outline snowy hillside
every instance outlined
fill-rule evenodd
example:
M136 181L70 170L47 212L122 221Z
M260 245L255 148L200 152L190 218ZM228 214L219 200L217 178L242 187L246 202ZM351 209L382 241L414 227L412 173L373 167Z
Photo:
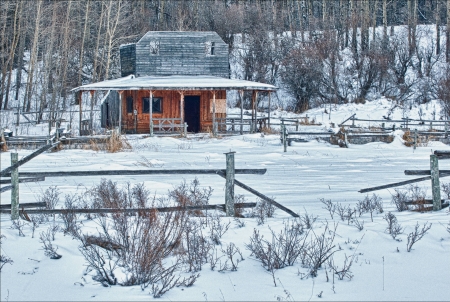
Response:
M81 171L147 169L225 169L225 152L235 151L236 168L266 168L265 175L236 175L236 179L272 198L300 215L299 220L278 209L272 218L259 219L250 215L250 210L244 210L245 218L235 219L224 217L222 212L207 211L208 218L191 216L190 221L200 225L209 250L201 268L193 275L199 275L194 285L174 287L158 300L232 301L267 300L289 301L318 300L355 301L386 300L448 300L449 296L445 289L450 277L450 217L448 208L437 212L399 211L392 201L396 188L382 190L367 194L357 193L361 189L415 178L402 173L407 169L429 169L429 156L433 150L450 150L448 146L438 142L431 142L414 150L403 145L398 135L391 144L373 143L342 148L319 140L294 144L284 153L278 135L248 134L221 138L197 135L185 139L150 137L139 135L126 136L133 149L117 153L96 152L91 150L65 150L41 155L21 167L19 171ZM81 241L62 231L67 225L59 215L39 224L33 234L32 223L21 220L23 236L12 225L9 214L1 214L1 255L14 261L3 265L1 272L0 301L72 300L113 301L146 301L156 299L151 285L121 286L131 274L121 263L112 269L117 285L107 285L82 255ZM267 269L256 255L248 249L256 230L272 243L271 229L276 234L293 225L302 226L302 241L313 248L322 236L329 245L333 260L324 262L314 275L308 257L299 255L292 264L280 269ZM224 204L224 180L220 176L197 175L151 175L147 176L108 177L121 188L143 184L149 192L150 199L166 196L185 181L188 186L197 178L201 189L212 188L209 204ZM51 187L60 192L58 208L65 207L67 200L94 202L87 191L102 184L101 177L49 177L43 182L20 184L20 202L36 202ZM408 117L415 118L440 118L440 106L435 102L411 108L392 108L390 102L381 99L363 104L332 105L331 121L338 124L355 112L359 118L380 119L391 111L391 119L400 119L407 113ZM86 235L102 234L101 218L87 219L85 215L78 215L79 233ZM55 225L60 227L51 243L62 258L55 260L46 256L41 237ZM328 129L331 120L323 107L305 112L323 125L311 127L318 129ZM416 224L431 227L422 238L407 251L408 235L414 231ZM416 182L417 188L399 187L401 192L416 191L431 199L430 181ZM328 201L339 209L356 210L353 219L341 219L337 209L332 216L324 204ZM394 214L402 231L397 236L389 235L386 214ZM229 227L218 240L212 240L211 225L199 224L207 222ZM374 202L379 205L371 212L357 212L357 203ZM184 261L173 274L187 279L192 273ZM235 194L244 196L246 202L259 202L255 196L237 187ZM10 152L1 152L0 157L2 170L10 165ZM233 270L227 255L227 247L237 251L232 257L237 267ZM276 110L271 117L294 117L292 113ZM1 205L10 203L10 191L1 194ZM175 253L163 261L166 268L177 259ZM31 154L31 150L18 150L19 158ZM348 269L345 274L333 273L343 269L346 264ZM442 161L439 168L446 169L447 161ZM308 220L313 221L311 230L307 228ZM100 253L107 254L107 250L99 248ZM446 184L447 178L441 178L441 183ZM114 220L108 218L111 227Z

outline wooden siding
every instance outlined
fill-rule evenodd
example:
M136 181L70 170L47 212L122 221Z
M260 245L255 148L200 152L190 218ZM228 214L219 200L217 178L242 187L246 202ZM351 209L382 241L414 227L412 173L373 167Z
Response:
M159 76L182 75L208 75L229 78L229 69L228 46L215 32L148 32L136 45L136 76L152 75ZM159 53L155 55L150 53L150 44L156 41L159 43ZM209 42L214 42L214 55L208 54L206 50Z
M136 72L136 44L128 44L120 47L120 55L121 73L121 77L124 77L130 75L134 75Z
M149 133L149 113L142 113L142 98L150 96L149 91L124 91L122 94L122 130L126 132L135 132L135 123L137 133ZM153 113L153 118L157 119L162 118L180 118L180 102L181 96L178 91L154 91L153 96L162 98L162 113ZM188 91L183 94L186 95L200 96L200 131L204 132L212 129L212 115L210 112L210 103L213 97L213 93L210 91ZM134 113L127 113L126 98L130 96L133 98L133 107L137 112L136 121ZM226 99L226 93L225 89L220 91L216 91L216 99ZM226 113L216 113L216 118L226 118ZM154 121L155 126L158 121Z

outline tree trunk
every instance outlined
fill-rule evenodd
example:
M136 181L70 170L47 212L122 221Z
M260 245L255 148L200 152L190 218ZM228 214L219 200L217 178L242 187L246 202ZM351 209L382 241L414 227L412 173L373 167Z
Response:
M376 38L376 32L377 20L378 4L378 0L374 0L373 2L373 6L372 23L372 38L373 43L375 42Z
M51 7L53 11L51 22L51 28L50 37L47 45L44 63L44 68L45 74L42 76L45 80L42 86L42 91L43 89L39 111L37 121L41 122L43 118L43 111L47 104L47 99L46 97L49 92L52 92L53 86L53 73L52 75L53 65L54 44L56 33L57 22L58 12L58 8L59 2L53 2ZM54 107L51 103L50 108ZM49 115L48 118L51 119L51 115Z
M441 51L440 48L440 34L441 36L440 25L441 21L440 14L440 0L437 0L436 3L435 19L436 27L436 55L439 55Z
M86 36L89 14L90 0L86 0L85 14L84 23L84 27L81 44L79 56L79 62L78 75L77 86L81 86L82 84L82 74L83 64L84 52L84 48Z
M357 53L357 25L356 6L355 8L356 3L355 0L350 0L350 10L351 14L352 32L352 40L351 38L352 49L355 54Z
M383 0L382 6L383 14L383 41L382 46L383 44L383 49L387 50L388 43L387 26L388 28L387 11L387 0Z
M447 0L447 4L446 2L447 8L447 16L446 33L446 62L449 63L450 63L450 0Z
M63 56L62 77L60 95L61 95L63 100L62 103L62 108L66 108L67 92L67 72L69 60L69 30L71 26L71 18L70 13L71 15L71 10L72 0L69 0L67 8L65 26L63 41ZM58 105L55 107L58 107L59 103ZM53 109L56 110L56 108Z
M20 37L18 53L18 64L16 72L15 88L15 102L17 107L20 107L19 96L20 89L22 85L22 70L24 65L23 56L24 58L25 40L25 36L26 36L24 32L22 32L21 34L20 32ZM24 21L23 17L20 22L24 22Z
M41 11L42 4L42 0L39 0L36 5L36 13L35 28L32 47L31 52L27 83L24 101L23 108L24 111L29 112L31 108L31 102L33 87L34 74L37 61L38 49L38 43L40 31Z
M23 2L21 1L16 3L14 14L13 36L13 40L11 44L11 47L9 55L5 64L5 69L9 69L7 80L5 95L4 102L4 109L7 109L9 101L9 96L10 92L11 82L12 73L14 65L14 60L17 46L21 36L22 14ZM2 106L1 102L3 98L0 95L0 109ZM2 81L4 76L2 72ZM2 84L2 90L3 88L3 82Z

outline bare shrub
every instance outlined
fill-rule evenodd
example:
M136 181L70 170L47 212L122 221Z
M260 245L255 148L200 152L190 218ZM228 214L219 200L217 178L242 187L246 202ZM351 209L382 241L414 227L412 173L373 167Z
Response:
M231 222L226 223L221 221L223 220L221 218L218 214L208 215L209 220L208 223L210 231L210 238L214 244L218 245L222 243L221 242L220 240L222 237L228 230L230 226Z
M275 211L275 207L269 202L266 200L260 199L257 203L256 207L254 207L251 216L256 218L258 225L260 225L264 224L267 218L269 218L273 217Z
M423 228L419 230L419 223L417 222L415 226L415 227L414 231L408 234L407 241L407 251L410 252L412 248L412 247L417 241L421 240L430 228L431 228L432 224L427 222L421 227Z
M25 235L23 231L24 226L28 225L28 224L24 222L19 219L14 219L16 220L12 220L12 222L11 229L15 229L18 230L19 234L19 236L24 237L25 237Z
M416 210L423 211L425 207L426 201L425 196L426 198L426 190L416 185L409 185L405 190L395 189L395 193L392 197L392 203L394 203L399 211L402 211L410 209L408 204L413 204Z
M306 208L305 210L305 214L300 216L300 218L304 226L308 229L312 229L313 227L314 222L316 221L318 217L311 214L311 215L307 213Z
M404 140L404 145L408 147L414 146L414 139L409 130L405 130L402 136L403 142Z
M335 265L333 257L330 257L327 263L333 273L337 275L339 280L344 280L342 279L346 278L350 280L353 278L353 274L350 270L352 265L355 258L355 254L349 257L345 254L345 259L341 269L336 265Z
M354 209L348 205L344 206L339 203L337 203L336 207L336 211L338 214L338 215L342 221L347 221L348 225L353 220L356 213L356 209Z
M399 223L395 215L390 212L389 212L385 214L384 218L387 222L388 223L388 227L386 228L386 232L391 235L394 240L396 240L396 237L401 234L403 233L403 229Z
M79 236L79 229L80 229L77 215L74 210L78 208L78 204L79 196L75 194L71 195L65 195L64 212L59 216L63 219L64 226L62 230L65 234L69 234L76 238Z
M226 259L223 265L221 263L220 267L219 272L222 272L227 270L232 271L237 271L238 266L240 262L244 260L242 254L239 249L234 243L231 243L227 245L225 249L222 249L222 253L223 253Z
M316 277L318 271L327 260L336 252L334 242L336 231L338 225L336 224L334 225L334 229L330 230L327 223L323 232L318 235L313 231L313 236L311 239L310 243L305 251L303 262L305 266L309 268L310 272L309 273L312 277Z
M207 244L204 238L197 237L196 241L189 232L197 227L189 224L188 214L184 211L159 213L155 210L148 212L140 212L134 215L119 211L110 215L98 215L95 220L100 227L98 238L94 244L88 235L80 236L81 244L79 248L89 265L97 274L96 279L106 286L119 284L125 286L141 285L142 290L150 286L153 297L159 297L175 286L190 285L197 279L191 276L187 279L177 276L177 272L181 269L184 261L192 265L188 270L195 271L200 269L198 260L203 261L207 250ZM129 186L120 190L115 183L103 180L101 184L95 187L90 193L97 204L107 205L112 208L123 209L138 207L146 207L150 205L149 194L143 185ZM119 280L116 276L116 271L119 267L124 274L123 278ZM196 255L186 255L187 251L198 254ZM163 201L173 201L173 196ZM203 251L196 250L204 244ZM170 256L171 264L165 261ZM154 197L151 204L155 203ZM188 232L190 237L186 237Z
M235 209L235 217L244 217L244 208L239 206L240 205L246 202L244 195L238 194L239 195L235 195L234 201Z
M360 231L362 231L364 228L364 221L359 221L359 220L355 218L354 217L353 222L356 228Z
M102 283L102 285L106 287L110 285L114 285L118 282L114 274L114 270L116 269L118 264L118 260L110 250L104 250L97 246L93 245L87 245L82 240L83 245L78 248L88 263L88 267L94 269L97 275L93 277L94 280Z
M324 209L328 210L330 214L332 220L333 218L334 220L334 214L336 211L336 205L330 200L326 200L323 198L321 198L320 201L325 205Z
M212 248L212 245L203 234L202 230L202 226L194 220L189 220L183 232L182 251L180 251L183 263L187 266L187 272L196 272L201 270L203 265L208 262L210 252Z
M246 248L251 251L251 254L261 261L262 265L266 270L271 271L293 265L302 254L304 254L307 246L306 239L309 232L305 232L302 222L298 219L283 221L283 229L277 234L271 228L271 238L265 241L264 236L260 235L259 231L255 229L250 239L250 243L246 244Z
M152 287L151 291L154 298L159 298L164 294L173 288L182 284L183 283L179 281L181 277L176 277L174 274L176 267L172 267L165 271L164 271L160 279L160 283L152 283Z
M350 206L344 206L339 203L337 203L336 207L336 211L341 220L344 221L346 220L347 214L351 209L350 208Z
M409 210L409 208L407 204L408 200L408 194L407 192L400 189L394 189L395 193L396 194L392 194L392 198L391 202L395 205L398 211L400 212L404 211Z
M55 186L49 186L51 187L47 188L43 194L37 198L39 203L40 202L45 202L47 210L48 209L55 209L58 204L60 201L60 197L61 193L59 189Z
M57 253L58 247L53 246L52 242L51 242L54 237L54 235L52 235L52 229L50 228L46 230L48 231L42 232L40 234L40 241L43 245L42 247L44 250L45 255L51 259L55 259L56 260L61 258L62 256L61 255Z
M426 194L426 190L416 185L410 185L408 188L411 201L415 206L417 210L422 211L424 210L426 202L425 200Z
M441 186L441 190L445 193L447 198L445 199L450 199L450 183L442 183Z
M382 201L381 197L375 194L373 194L370 198L368 194L364 199L364 200L358 202L357 207L358 213L359 211L359 216L360 216L365 213L370 213L372 222L373 222L373 212L379 213L383 213L383 208Z
M39 226L42 222L42 216L40 215L31 215L30 219L32 231L32 238L34 238L34 235L35 231Z
M132 149L131 145L129 143L126 138L121 136L119 132L113 131L109 139L107 139L105 148L107 152L112 153L114 153L122 151L128 149Z
M201 188L200 183L196 177L189 185L185 181L176 187L172 190L168 194L171 199L180 206L201 206L209 204L209 200L212 194L213 190L211 187ZM202 216L203 214L201 210L194 211L189 211L189 214L194 214L198 216Z
M0 255L0 273L4 265L8 264L12 264L13 262L13 260L4 254L3 249L1 249L2 253ZM7 238L4 235L0 234L0 248L3 243L2 240Z

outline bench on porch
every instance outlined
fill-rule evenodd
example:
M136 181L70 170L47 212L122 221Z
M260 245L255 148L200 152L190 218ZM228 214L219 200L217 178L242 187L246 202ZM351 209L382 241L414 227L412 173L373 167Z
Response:
M152 119L153 125L153 131L155 132L166 133L170 133L178 131L179 132L185 131L185 129L186 125L182 123L182 122L181 118L154 118Z

